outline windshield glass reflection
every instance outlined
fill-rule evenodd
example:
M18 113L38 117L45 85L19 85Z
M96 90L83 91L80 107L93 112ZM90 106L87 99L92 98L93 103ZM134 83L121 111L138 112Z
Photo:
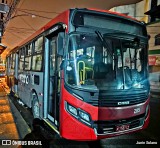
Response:
M146 78L145 73L146 67L146 61L144 54L146 49L146 45L142 44L137 44L134 40L127 40L115 38L107 37L104 38L105 44L100 40L99 35L98 37L96 33L91 35L87 34L75 34L70 36L67 57L66 72L65 74L66 82L70 85L87 89L97 89L101 90L120 89L139 88L143 88L143 82Z

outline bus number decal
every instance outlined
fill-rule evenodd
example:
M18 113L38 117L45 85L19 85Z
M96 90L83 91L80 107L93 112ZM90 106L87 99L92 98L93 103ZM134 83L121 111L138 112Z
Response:
M140 112L140 108L135 108L134 110L134 114L136 114Z

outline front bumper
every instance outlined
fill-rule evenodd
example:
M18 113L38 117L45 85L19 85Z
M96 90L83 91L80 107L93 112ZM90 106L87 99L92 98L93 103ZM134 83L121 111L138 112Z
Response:
M148 126L149 122L150 110L149 108L147 115L143 114L132 118L132 117L128 119L124 120L118 120L113 122L111 121L113 123L108 123L108 125L105 121L100 124L97 124L97 128L94 128L95 133L97 137L97 139L100 139L112 137L120 135L134 132L144 129ZM129 129L117 132L116 131L116 126L118 126L119 125L130 125Z
M83 106L80 107L87 112L89 112L89 108L92 113L94 109L95 109L95 113L94 115L90 113L90 114L92 118L92 122L91 126L87 126L87 125L81 122L74 117L65 110L64 109L63 116L64 117L60 119L63 119L60 130L60 133L64 138L72 140L82 141L86 141L86 140L90 141L100 139L107 138L124 134L135 132L143 129L147 127L149 122L150 110L149 108L146 114L146 107L147 107L149 103L149 98L147 101L141 104L128 107L122 107L117 110L116 109L112 107L112 108L105 107L96 109L94 106L92 111L91 107L87 107L87 103L83 103ZM130 125L129 129L117 132L116 131L116 126L122 125L126 125L126 124ZM135 107L139 107L141 108L141 112L139 114L135 115L134 116L134 112L131 116L131 109L132 111ZM104 113L109 110L113 112L112 116L104 116ZM93 120L94 117L97 116L97 120ZM125 114L129 113L128 114L128 115Z

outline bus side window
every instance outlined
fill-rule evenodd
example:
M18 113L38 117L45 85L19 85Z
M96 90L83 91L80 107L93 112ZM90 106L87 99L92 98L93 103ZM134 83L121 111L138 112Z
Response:
M42 36L38 38L35 42L35 46L34 51L35 53L39 53L42 52L43 48L42 49L43 43L43 37Z
M31 68L31 60L32 48L32 44L30 44L26 46L25 51L25 66L24 64L25 68L24 66L25 70L30 70Z
M41 71L42 69L42 61L43 47L43 36L40 37L33 42L33 46L32 51L30 50L29 52L33 53L32 62L32 70L35 71L33 70L37 71Z
M32 69L32 70L41 71L42 67L42 55L36 55L34 56L33 56Z
M19 70L22 71L23 71L24 65L24 51L23 47L20 51L19 56Z

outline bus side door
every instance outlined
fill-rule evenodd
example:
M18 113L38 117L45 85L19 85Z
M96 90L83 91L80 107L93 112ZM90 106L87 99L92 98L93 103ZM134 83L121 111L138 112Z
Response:
M57 44L56 41L57 37L52 37L51 39L50 37L49 44L49 50L50 48L49 57L49 68L50 66L49 71L49 92L48 109L48 118L57 126L58 126L59 118L59 101L58 88L60 87L59 78L58 65L59 65L57 53L56 44Z

